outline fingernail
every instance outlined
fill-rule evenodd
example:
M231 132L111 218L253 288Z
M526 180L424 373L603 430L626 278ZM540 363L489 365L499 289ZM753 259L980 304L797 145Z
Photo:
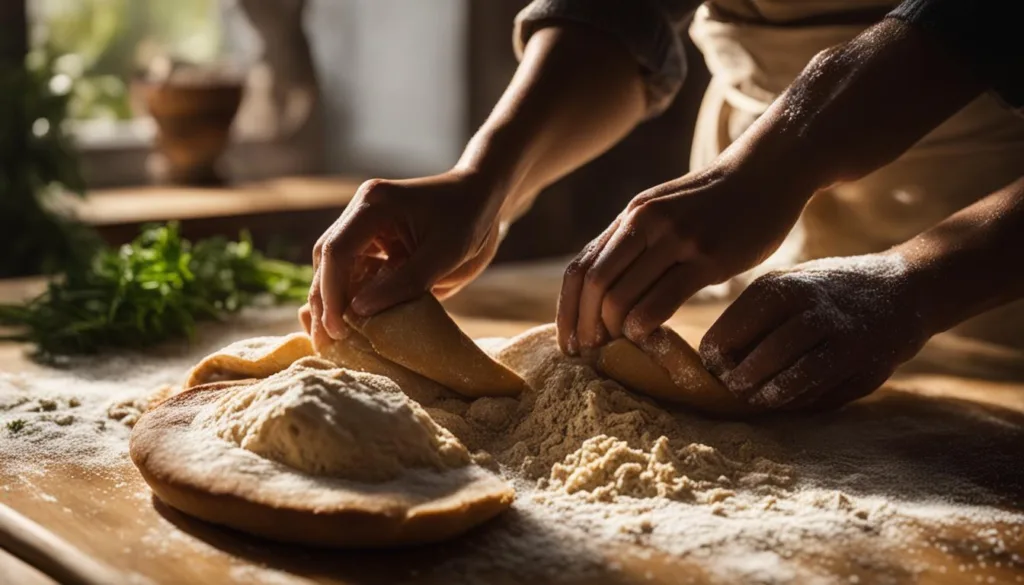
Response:
M349 306L351 311L363 317L370 316L372 307L370 302L367 300L369 296L361 293L353 298Z
M339 340L344 337L344 331L336 324L334 319L329 319L325 316L321 321L324 329L332 339Z
M623 325L623 334L629 339L635 343L638 343L646 337L643 329L638 319L634 317L627 317Z

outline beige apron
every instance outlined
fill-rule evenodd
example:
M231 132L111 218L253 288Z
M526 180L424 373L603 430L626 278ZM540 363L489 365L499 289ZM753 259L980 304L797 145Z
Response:
M938 127L891 164L857 181L839 185L815 194L784 246L763 265L732 283L732 292L765 271L808 259L878 252L906 240L993 191L1019 178L1024 167L1024 120L1006 108L992 95L983 95ZM868 8L883 8L892 2L817 0L713 0L713 4L727 13L742 16L743 22L716 20L706 5L698 10L690 29L690 35L704 55L712 78L699 113L691 156L691 169L702 169L737 138L800 73L813 56L823 49L848 41L865 29L867 25L786 26L787 21ZM1017 303L960 327L957 332L995 342L1024 347L1024 303Z

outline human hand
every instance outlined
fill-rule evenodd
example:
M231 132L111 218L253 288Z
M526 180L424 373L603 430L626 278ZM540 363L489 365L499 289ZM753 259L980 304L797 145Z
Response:
M707 285L716 284L763 261L777 249L797 219L811 190L783 183L781 172L773 176L725 166L665 183L637 196L603 234L591 242L569 265L564 278L558 306L558 340L562 351L572 356L623 335L638 343L667 320L686 299ZM767 196L769 189L778 192L778 196Z
M898 365L914 356L933 333L921 313L921 299L912 272L899 254L887 253L854 257L819 260L798 265L792 269L770 273L754 281L711 327L701 343L700 352L705 365L739 398L761 408L833 408L869 394L885 382Z
M309 296L312 329L322 326L335 340L344 337L343 315L350 309L359 315L371 315L430 290L441 299L451 295L479 274L493 258L504 230L499 218L502 202L495 189L475 174L454 171L435 176L401 181L370 180L361 186L356 196L339 218L319 239L313 251L314 277Z

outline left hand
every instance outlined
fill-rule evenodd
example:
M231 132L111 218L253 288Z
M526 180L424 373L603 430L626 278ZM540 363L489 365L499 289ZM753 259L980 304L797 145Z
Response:
M921 304L913 274L899 254L885 253L809 262L784 271L772 272L754 281L712 326L701 343L700 352L705 363L739 399L767 409L833 408L871 393L888 379L897 366L914 356L932 334L921 313Z

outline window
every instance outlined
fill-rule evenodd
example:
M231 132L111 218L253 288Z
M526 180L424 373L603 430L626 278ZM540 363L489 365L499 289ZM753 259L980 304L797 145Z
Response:
M282 80L291 81L295 76L282 75L281 69L313 70L295 66L311 59L308 54L286 55L287 59L268 62L261 36L293 35L295 26L301 38L302 2L271 0L252 2L244 0L23 0L27 6L31 59L56 58L54 83L67 85L72 93L69 124L78 144L87 181L92 187L149 183L147 166L156 128L131 81L141 76L164 73L181 64L205 66L228 66L232 71L248 71L244 104L233 128L233 143L242 147L230 149L227 164L234 179L243 180L316 171L310 150L321 145L304 134L298 139L273 133L274 123L287 112L274 98L291 87L280 87ZM298 79L309 103L317 103L315 79ZM305 127L312 122L312 115L305 112L305 118L293 124ZM259 16L258 27L253 28L253 16ZM282 139L291 142L283 152Z
M56 57L55 68L58 74L53 83L69 85L73 90L69 114L82 147L124 146L148 144L154 131L142 107L131 98L131 79L164 62L210 63L222 56L223 42L217 0L28 0L31 48L38 58L48 54Z

